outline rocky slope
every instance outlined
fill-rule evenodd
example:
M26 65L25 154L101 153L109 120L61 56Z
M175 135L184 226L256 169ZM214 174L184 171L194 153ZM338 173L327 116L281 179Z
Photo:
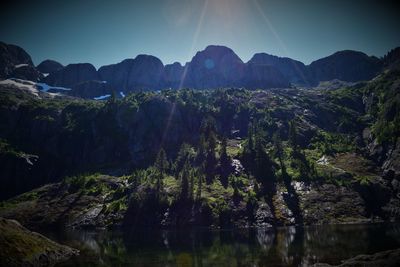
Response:
M6 190L0 196L6 198L50 182L51 184L1 203L0 216L17 219L25 225L35 227L48 225L101 227L153 225L159 227L170 227L196 225L219 227L233 226L342 223L399 220L400 194L398 124L399 72L389 72L368 83L342 88L325 90L279 89L266 91L232 90L196 91L186 90L139 93L128 97L100 102L50 95L42 92L3 85L0 94L1 153L2 161L10 163L1 166L2 182ZM166 151L165 173L160 176L157 165L160 148ZM223 141L225 137L228 166L223 161ZM215 145L213 154L202 155L202 149L210 150L213 141ZM262 150L253 150L249 143L256 143ZM81 175L88 172L100 172L102 175ZM189 166L189 171L183 173L185 160ZM181 196L191 188L192 196ZM260 172L255 164L262 159ZM212 176L207 173L213 163ZM281 139L281 146L276 139L278 133ZM182 176L188 176L186 186ZM224 177L224 171L229 171L230 175ZM64 178L67 174L76 178Z
M69 247L58 244L35 232L32 232L20 225L17 221L4 219L0 217L0 265L13 267L22 266L54 266L55 264L66 260L72 256L78 254L78 251Z

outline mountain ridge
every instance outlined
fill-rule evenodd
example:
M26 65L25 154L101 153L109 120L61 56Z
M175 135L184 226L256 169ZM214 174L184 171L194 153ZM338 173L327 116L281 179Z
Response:
M116 63L102 66L97 69L90 63L74 63L63 66L56 61L46 60L34 67L30 57L23 49L16 46L2 43L2 58L12 58L11 63L0 65L3 79L9 77L44 82L51 86L59 86L74 89L74 95L86 98L92 98L97 96L99 83L103 82L109 84L101 90L111 95L112 91L127 93L131 91L147 91L184 88L203 89L230 88L264 89L275 88L286 88L291 86L314 87L321 81L340 80L347 82L367 81L373 78L389 65L395 65L398 60L397 52L393 52L388 56L381 58L369 56L362 52L350 50L339 51L306 65L300 61L285 57L281 57L262 52L254 54L250 61L244 62L231 48L220 45L209 45L203 50L196 52L192 59L184 65L178 62L171 64L165 64L158 58L152 55L141 54L133 58L128 58ZM29 60L27 62L8 52L8 45L10 51L17 50ZM22 68L17 68L18 64L28 64ZM85 88L81 95L79 92L79 88ZM51 66L43 69L46 64Z

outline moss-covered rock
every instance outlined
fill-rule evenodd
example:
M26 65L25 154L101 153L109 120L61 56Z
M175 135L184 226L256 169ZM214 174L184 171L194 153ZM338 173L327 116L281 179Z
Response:
M30 231L14 220L8 220L0 217L0 266L16 267L19 266L52 266L58 262L66 260L72 256L76 255L80 252L67 246L61 245L35 232Z

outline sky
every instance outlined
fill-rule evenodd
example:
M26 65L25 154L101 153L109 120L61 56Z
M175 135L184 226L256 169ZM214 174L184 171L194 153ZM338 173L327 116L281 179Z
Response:
M160 58L165 65L178 61L183 64L191 59L197 51L203 50L208 45L224 45L230 47L245 63L256 53L263 52L284 57L291 57L307 64L340 50L350 49L381 57L391 49L400 46L400 9L394 1L352 0L201 0L151 0L135 1L67 0L63 1L51 0L3 0L0 6L0 41L21 46L30 54L35 64L39 64L42 60L53 59L65 65L72 63L88 62L98 67L119 62L127 58L134 58L139 54L150 54Z

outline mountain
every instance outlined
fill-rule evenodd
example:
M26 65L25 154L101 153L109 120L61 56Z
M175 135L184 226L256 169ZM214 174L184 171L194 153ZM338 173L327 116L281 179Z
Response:
M164 80L164 66L160 59L153 56L145 55L139 55L134 59L127 59L119 63L100 67L98 71L99 77L101 80L106 81L118 91L148 90L157 90L163 88Z
M55 72L65 67L60 63L56 61L47 59L49 60L47 60L42 61L38 66L37 64L36 69L42 73L47 74Z
M21 65L25 65L33 66L31 58L27 52L21 48L15 45L7 44L0 42L0 78L5 79L11 76L16 66Z
M11 77L20 79L24 79L34 81L39 81L42 77L41 73L35 69L32 61L30 55L26 51L19 47L15 45L7 44L0 42L0 79L10 78Z
M309 75L307 67L301 62L290 58L280 57L275 56L264 53L256 53L248 62L248 64L262 65L274 67L276 69L284 76L287 81L294 84L304 85L308 85L312 84Z
M396 47L398 48L393 49L386 54L383 58L384 67L387 68L391 69L395 69L399 70L400 68L400 47Z
M211 45L196 53L192 59L183 66L177 62L165 65L156 57L149 55L139 55L133 59L127 59L115 64L101 66L98 70L89 63L70 64L65 67L53 60L45 60L35 67L29 55L22 49L16 46L0 43L1 60L0 65L0 77L22 79L45 83L49 85L70 88L76 88L71 92L74 96L87 97L112 94L112 91L123 92L186 88L200 89L233 88L265 89L274 88L286 88L292 85L306 87L315 87L321 82L334 80L346 82L369 81L385 69L398 67L398 48L393 50L381 59L360 52L348 50L337 52L327 57L317 60L306 66L301 62L290 58L280 57L263 53L256 53L246 64L230 48L223 46Z
M382 67L382 63L380 59L372 56L371 57L361 52L349 50L343 50L335 53L327 57L312 62L308 67L310 74L315 81L327 81L337 79L348 82L365 81L372 79L378 74Z
M65 67L55 72L50 73L47 77L44 78L44 82L52 86L58 86L70 88L79 83L88 81L93 80L98 80L98 75L96 69L92 64L86 63L79 63L77 64L70 64Z
M187 73L183 82L185 87L204 89L208 88L237 87L241 86L241 80L243 79L245 66L241 59L229 48L222 46L216 46L212 45L205 48L205 50L196 53L196 54L189 63Z
M247 63L245 67L245 71L241 83L242 86L249 89L268 88L286 88L290 86L287 78L283 76L283 74L277 69L272 66L266 65Z

